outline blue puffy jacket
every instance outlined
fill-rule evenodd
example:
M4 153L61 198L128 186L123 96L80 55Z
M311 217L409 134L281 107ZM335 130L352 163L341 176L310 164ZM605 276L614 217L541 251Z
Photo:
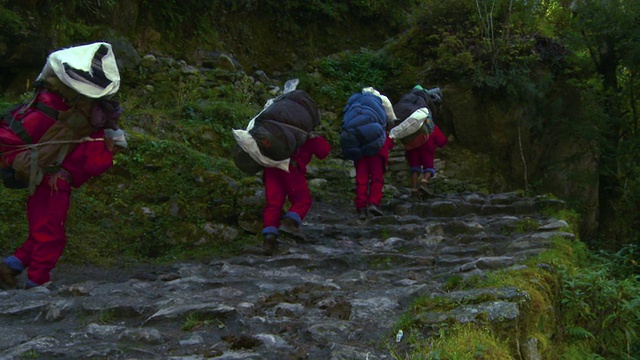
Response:
M349 99L343 111L343 120L340 141L344 158L355 161L359 160L362 156L372 156L378 153L384 144L386 139L387 117L380 98L372 93L364 92L360 92L352 95Z

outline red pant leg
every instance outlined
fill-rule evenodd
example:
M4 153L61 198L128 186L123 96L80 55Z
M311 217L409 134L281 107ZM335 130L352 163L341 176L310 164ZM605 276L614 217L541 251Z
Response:
M287 194L291 205L288 211L293 212L299 215L301 220L303 220L310 209L312 205L312 198L308 186L305 173L297 169L292 169L287 178L286 177L286 182L288 190Z
M366 208L368 205L368 192L369 188L370 168L370 157L363 157L355 163L356 175L355 179L356 181L356 186L355 205L356 209Z
M433 167L429 164L427 152L428 152L428 147L427 142L419 147L409 150L405 152L405 157L410 167L410 173L417 173L422 174L424 169L428 167Z
M280 220L282 213L282 208L285 202L287 192L285 180L288 173L276 168L264 168L263 178L265 189L265 197L266 203L263 212L263 228L273 227L278 228L280 224Z
M405 153L405 157L410 167L415 168L415 167L419 167L422 165L421 152L420 147L409 150L408 149Z
M373 204L379 207L383 196L384 177L385 167L385 159L380 156L372 156L369 160L370 188L369 196L368 200L369 204Z
M27 236L27 239L15 250L14 255L16 257L20 260L25 268L29 266L31 262L31 256L35 242L30 236Z
M29 224L29 235L25 243L16 250L14 255L23 262L24 266L28 268L28 279L39 285L46 283L50 280L50 272L56 265L65 248L67 240L65 230L65 225L70 203L70 185L62 179L57 180L57 192L49 186L49 179L47 175L36 189L34 194L30 196L27 202L27 216Z

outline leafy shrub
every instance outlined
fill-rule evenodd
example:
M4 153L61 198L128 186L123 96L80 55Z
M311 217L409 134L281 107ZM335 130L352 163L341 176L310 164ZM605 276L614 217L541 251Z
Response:
M318 94L314 94L321 107L341 111L349 96L365 87L371 86L383 92L387 80L397 72L399 65L391 58L384 53L365 49L355 52L348 51L321 59L318 63L313 65L317 70L316 74L300 74L303 83L310 83Z
M20 15L4 7L0 7L0 24L2 24L2 27L0 27L0 39L3 39L5 35L12 34L24 34L27 30L27 26L24 21Z
M640 329L640 300L637 296L640 292L640 277L633 274L621 277L612 275L620 275L617 263L620 258L625 256L621 254L613 258L600 256L594 261L592 266L571 274L564 272L558 315L561 314L563 326L560 332L567 343L577 342L583 345L588 344L587 348L605 358L627 359L633 348L637 349L640 343L637 334Z

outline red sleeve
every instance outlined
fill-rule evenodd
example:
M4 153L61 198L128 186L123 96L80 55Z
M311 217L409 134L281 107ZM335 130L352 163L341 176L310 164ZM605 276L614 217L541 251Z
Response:
M327 157L330 153L331 149L331 147L327 140L325 139L321 136L317 136L313 138L308 141L312 141L312 145L314 149L314 154L317 158L322 160L323 159Z
M395 144L393 140L387 135L386 139L385 144L389 150L393 149L393 148Z
M311 160L313 156L315 156L320 159L326 158L329 154L331 149L330 145L324 138L320 136L316 136L307 140L294 154L292 154L291 158L296 164L299 170L306 173L306 166Z
M438 126L434 127L434 132L430 136L434 136L434 140L435 144L439 147L444 147L447 143L448 139L447 138L441 130L437 127Z
M74 187L78 187L87 182L90 178L99 176L109 169L113 163L113 153L106 148L104 141L100 140L98 141L91 141L82 143L68 155L62 163L62 167L70 173ZM90 136L93 138L102 138L103 130Z

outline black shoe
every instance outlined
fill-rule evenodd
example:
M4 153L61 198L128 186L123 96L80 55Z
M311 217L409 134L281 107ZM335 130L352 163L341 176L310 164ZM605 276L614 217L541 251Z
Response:
M264 236L263 245L263 250L265 255L272 256L276 251L278 247L278 243L277 236L274 234L267 234Z
M380 208L376 205L375 204L371 204L367 209L368 213L373 216L382 216L383 214L383 213Z
M363 221L367 219L367 209L363 208L359 208L361 209L357 209L357 211L358 219Z
M7 264L3 262L4 263L0 263L0 288L5 290L16 289L18 272L10 268Z

